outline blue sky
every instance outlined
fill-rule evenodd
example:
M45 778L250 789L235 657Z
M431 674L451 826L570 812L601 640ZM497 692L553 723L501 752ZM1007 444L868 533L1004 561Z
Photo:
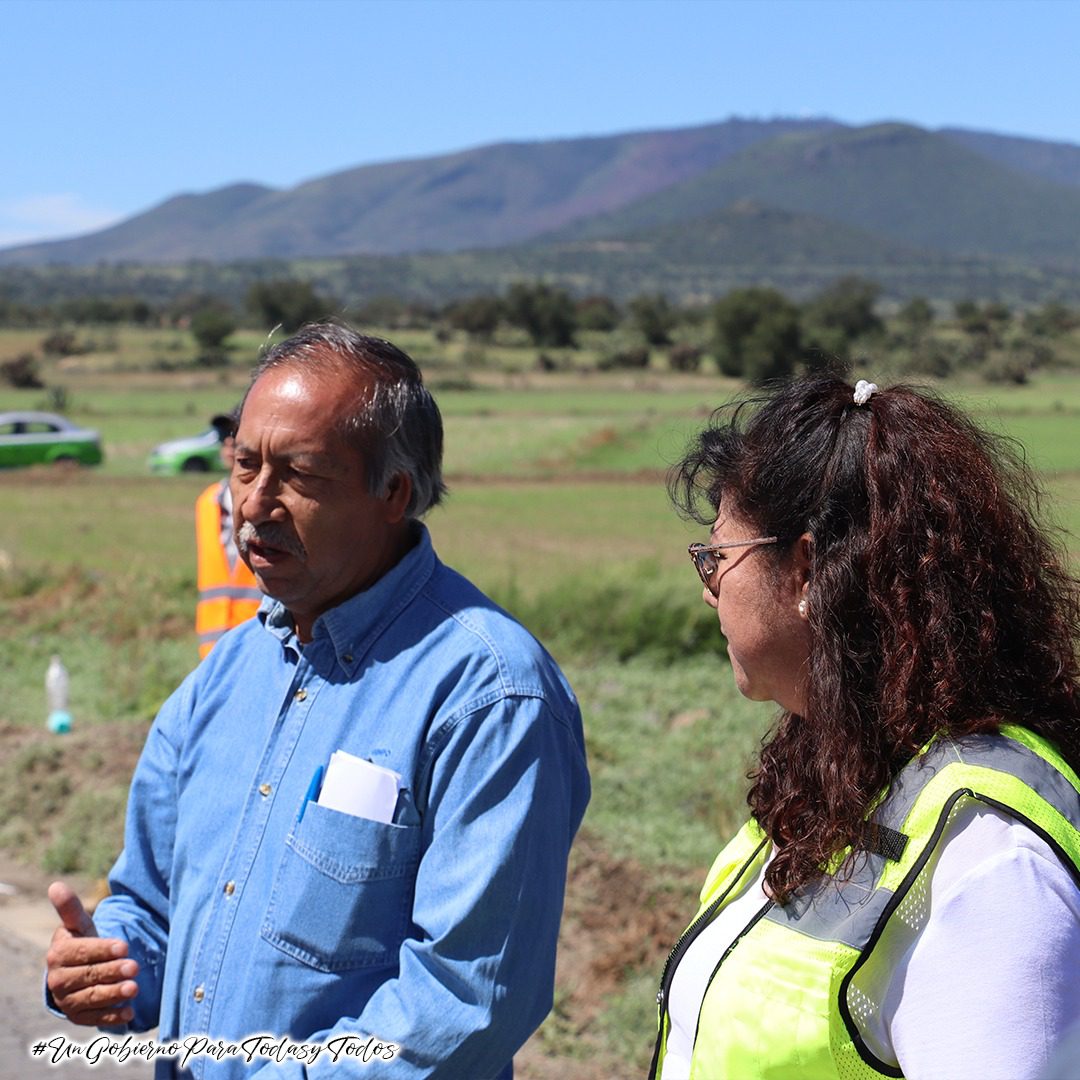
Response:
M0 245L94 230L185 191L204 191L243 179L283 187L358 164L443 152L500 140L525 140L706 123L726 118L824 115L853 124L898 118L928 127L960 126L1080 144L1080 3L1070 0L411 0L5 0L0 6L4 156L0 166Z

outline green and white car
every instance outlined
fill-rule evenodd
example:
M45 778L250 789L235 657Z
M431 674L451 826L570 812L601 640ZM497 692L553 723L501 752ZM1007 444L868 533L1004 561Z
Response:
M104 456L100 435L97 431L83 428L64 417L49 413L30 411L0 412L0 468L40 464L64 463L90 465L100 464Z
M200 435L173 440L156 446L151 452L148 462L151 472L160 474L201 473L212 471L223 471L220 453L222 442L222 428L212 427Z

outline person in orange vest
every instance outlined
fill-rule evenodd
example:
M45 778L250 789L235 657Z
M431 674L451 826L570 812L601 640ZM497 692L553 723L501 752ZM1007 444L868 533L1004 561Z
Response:
M232 501L227 477L208 486L198 497L195 508L196 530L198 600L196 610L196 630L200 660L207 656L215 643L227 630L252 617L258 608L263 596L251 571L239 556L233 533ZM224 467L231 472L234 456L235 416L219 415L210 422L222 434L221 457Z

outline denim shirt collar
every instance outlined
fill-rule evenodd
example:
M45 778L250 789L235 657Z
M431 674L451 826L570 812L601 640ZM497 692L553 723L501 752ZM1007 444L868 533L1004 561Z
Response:
M338 663L348 676L352 675L367 652L381 634L416 596L428 581L435 567L436 559L428 530L422 523L413 522L416 543L399 562L370 587L320 615L312 626L312 644L328 637ZM281 641L283 647L302 652L292 616L281 602L265 597L258 614L266 630Z

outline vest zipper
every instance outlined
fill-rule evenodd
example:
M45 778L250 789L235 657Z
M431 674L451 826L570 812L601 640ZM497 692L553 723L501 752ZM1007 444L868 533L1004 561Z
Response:
M740 942L772 908L775 902L769 899L725 950L709 977L706 985L698 1015L698 1019L695 1030L693 1045L696 1045L705 998L713 981L722 965Z
M675 971L685 952L739 883L747 870L768 842L767 838L762 840L740 869L727 889L702 912L697 917L683 933L672 948L665 963L656 999L659 1012L658 1034L647 1080L655 1080L664 1032L664 1022L667 1012L667 998ZM756 915L725 952L720 962L724 960L737 943L772 905L773 901L769 901Z

